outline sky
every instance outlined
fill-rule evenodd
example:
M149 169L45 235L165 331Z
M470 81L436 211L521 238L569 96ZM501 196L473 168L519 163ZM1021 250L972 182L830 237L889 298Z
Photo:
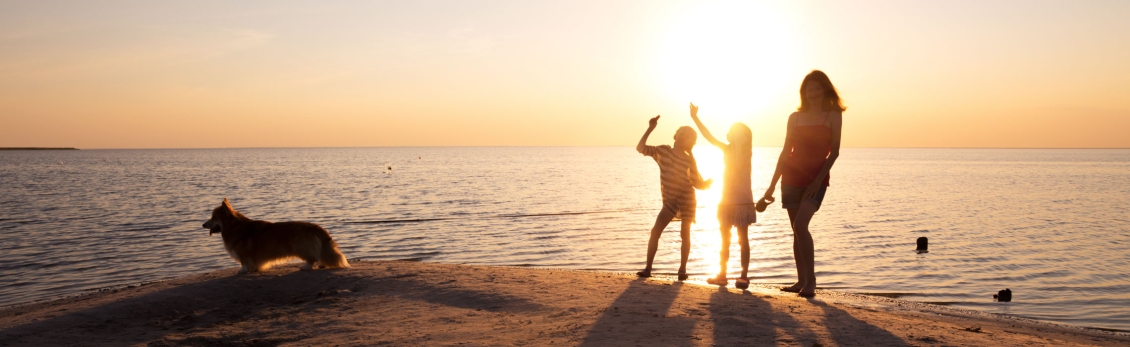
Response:
M678 125L691 125L687 103L695 102L706 125L721 137L735 121L752 128L755 146L781 146L789 114L799 105L799 83L811 69L825 70L845 101L843 147L1130 148L1130 3L1126 1L609 1L97 1L20 1L0 0L0 147L159 148L439 146L634 146L654 115L663 116L650 144L668 143Z

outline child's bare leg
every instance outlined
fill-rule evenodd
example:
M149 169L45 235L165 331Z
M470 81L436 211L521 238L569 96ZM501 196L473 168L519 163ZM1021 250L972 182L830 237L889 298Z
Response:
M692 222L691 220L683 219L681 222L680 238L681 236L681 254L680 267L678 273L681 277L686 274L686 265L688 260L691 246L690 234Z
M661 210L657 217L651 232L648 244L646 263L646 267L642 272L650 274L652 269L653 261L657 251L658 242L663 231L674 217L675 216L665 210Z
M747 275L750 257L750 249L748 235L748 225L739 225L737 228L737 232L741 249L741 264L742 270L740 279L748 279Z
M727 224L721 224L721 228L720 228L722 240L720 254L720 270L717 278L725 278L727 273L727 265L730 254L731 236L731 225Z

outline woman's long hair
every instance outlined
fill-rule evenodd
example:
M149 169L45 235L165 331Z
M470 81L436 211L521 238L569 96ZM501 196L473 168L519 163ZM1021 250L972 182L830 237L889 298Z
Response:
M810 105L806 97L806 88L809 83L818 83L824 88L824 101L822 107L826 111L834 110L845 111L846 107L844 106L836 89L833 85L828 76L823 72L819 70L814 70L806 75L800 87L800 93L801 105L797 110L803 112L810 110L814 105Z

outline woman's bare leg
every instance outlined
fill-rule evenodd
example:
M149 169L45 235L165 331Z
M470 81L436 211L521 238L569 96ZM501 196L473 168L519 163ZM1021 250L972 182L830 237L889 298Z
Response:
M665 210L661 210L657 217L654 225L651 231L647 249L646 268L641 272L649 273L651 272L654 258L657 252L658 242L663 231L674 217L675 216Z
M814 215L818 209L815 204L809 201L803 201L800 206L793 222L794 240L794 255L796 259L798 271L798 283L803 283L799 289L801 293L813 293L817 285L814 273L814 242L808 227Z
M802 266L799 253L798 253L799 245L795 230L795 224L799 208L787 208L788 215L790 220L790 226L793 231L793 245L794 261L797 268L798 276L798 281L792 285L787 287L781 288L781 290L789 292L799 292L804 287L805 277L802 276Z

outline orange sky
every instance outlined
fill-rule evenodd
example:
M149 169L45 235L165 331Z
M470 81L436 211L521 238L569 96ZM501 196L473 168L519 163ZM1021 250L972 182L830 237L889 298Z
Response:
M498 145L634 145L654 114L664 115L652 143L666 143L677 125L688 125L687 102L698 102L705 122L721 135L737 120L753 128L755 146L780 146L788 114L797 106L800 79L813 68L827 72L847 102L843 145L850 147L1130 147L1130 106L1126 102L1130 87L1130 1L952 1L932 3L897 1L820 2L526 1L317 2L83 2L11 1L0 4L0 147L53 146L88 148L304 147Z

